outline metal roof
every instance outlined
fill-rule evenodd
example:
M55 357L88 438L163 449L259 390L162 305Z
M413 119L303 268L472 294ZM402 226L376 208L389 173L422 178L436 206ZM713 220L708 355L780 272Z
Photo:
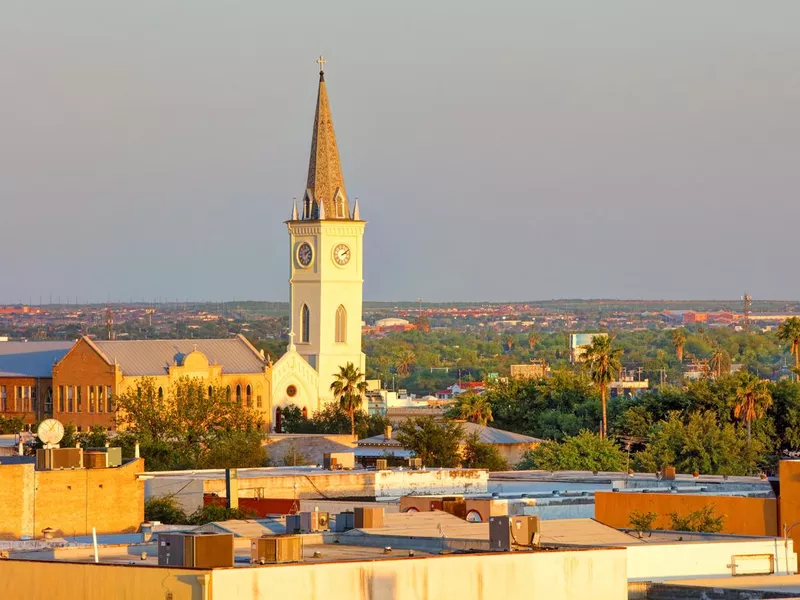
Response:
M211 364L221 365L224 373L263 373L267 362L244 338L239 336L229 339L190 339L168 340L132 340L92 341L111 364L117 363L125 376L154 376L166 374L171 366L182 364L185 356L196 350L205 355Z
M52 366L60 360L74 346L73 342L44 341L40 342L15 342L0 342L0 377L23 377L52 378Z
M469 422L461 423L467 436L477 433L480 441L487 444L504 445L527 444L539 443L543 440L529 436L490 427ZM386 440L383 433L372 437L359 440L358 443L359 447L364 446L400 446L396 439Z

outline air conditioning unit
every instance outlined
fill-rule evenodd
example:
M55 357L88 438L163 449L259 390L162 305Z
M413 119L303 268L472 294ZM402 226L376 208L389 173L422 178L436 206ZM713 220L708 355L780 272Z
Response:
M538 516L526 515L528 516L493 516L489 518L490 549L494 551L509 551L522 548L531 548L540 544L540 524Z
M299 531L304 533L325 531L329 531L329 512L311 511L309 512L301 512L299 515ZM287 533L292 533L288 526L289 520L287 516Z
M86 452L96 452L106 454L106 468L117 467L122 465L122 447L100 447L94 448L86 448Z
M323 454L323 467L328 470L352 470L355 466L355 456L353 452L337 452L335 453L327 453Z
M301 514L291 514L286 516L286 533L289 534L299 533L302 531L301 526Z
M356 507L354 510L354 528L359 529L372 529L383 527L384 507Z
M92 469L107 468L107 453L91 451L84 451L84 467L87 469Z
M408 465L410 469L414 470L418 470L422 468L422 459L420 458L409 458L408 461Z
M158 539L158 566L192 567L197 568L230 567L234 566L234 534L208 533L161 533Z
M302 537L294 535L285 535L281 536L267 536L256 538L251 540L251 563L273 564L297 562L303 561L303 550Z
M387 459L376 459L376 470L388 470L388 463Z
M350 530L354 528L354 512L343 512L336 515L335 520L335 531L338 533L342 533Z
M36 470L43 470L66 469L71 468L73 469L82 467L82 458L83 450L79 448L50 448L46 449L38 449L36 455Z

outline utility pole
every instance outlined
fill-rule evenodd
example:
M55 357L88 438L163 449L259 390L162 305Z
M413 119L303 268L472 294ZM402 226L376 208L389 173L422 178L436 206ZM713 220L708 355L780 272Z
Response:
M743 297L743 305L744 327L745 332L750 332L750 320L751 312L752 298L749 294L745 293Z

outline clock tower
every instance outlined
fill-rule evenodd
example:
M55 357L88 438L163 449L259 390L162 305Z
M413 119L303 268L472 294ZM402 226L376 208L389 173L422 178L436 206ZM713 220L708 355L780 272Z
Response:
M333 397L329 387L341 367L351 362L364 373L366 361L361 349L362 293L363 278L362 241L366 222L360 219L358 200L351 206L346 194L324 75L324 58L320 57L319 87L311 146L307 183L300 210L295 203L291 218L287 223L290 245L290 283L291 329L296 350L318 373L318 408Z

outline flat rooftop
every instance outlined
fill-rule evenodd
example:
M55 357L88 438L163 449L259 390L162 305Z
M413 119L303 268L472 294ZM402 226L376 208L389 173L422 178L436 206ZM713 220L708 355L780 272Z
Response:
M273 477L277 478L288 477L340 476L374 474L379 471L372 469L329 470L314 466L307 467L274 467L252 468L241 468L237 470L238 479L268 478ZM225 480L225 470L221 469L214 470L160 471L138 473L137 477L151 479L172 478L186 480ZM406 468L393 468L382 472L400 472L412 474L418 474L444 471L457 472L486 471L479 469L449 469L429 468L417 470L413 470Z

